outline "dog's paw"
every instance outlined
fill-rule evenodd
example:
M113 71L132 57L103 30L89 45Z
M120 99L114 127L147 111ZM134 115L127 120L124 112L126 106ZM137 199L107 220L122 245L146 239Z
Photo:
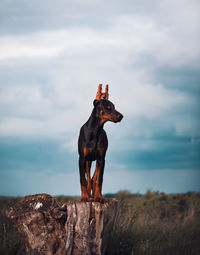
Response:
M94 197L94 201L97 202L104 203L104 199L102 195L98 194L100 195L98 195Z
M81 195L81 201L88 202L90 201L90 198L88 194L86 193L85 193Z

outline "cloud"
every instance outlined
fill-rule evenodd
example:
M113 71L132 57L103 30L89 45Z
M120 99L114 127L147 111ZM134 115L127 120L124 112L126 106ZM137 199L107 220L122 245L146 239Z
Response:
M71 55L75 52L84 51L88 49L88 47L94 46L96 47L107 45L115 43L113 39L100 35L93 30L88 28L75 28L71 29L65 30L46 31L25 35L6 36L2 36L0 39L1 52L0 55L0 61L8 59L22 58L27 58L56 57L64 51Z
M73 171L74 163L70 159L76 161L77 140L79 129L87 120L92 110L94 97L99 83L110 84L110 100L114 102L118 110L123 113L124 119L120 124L106 123L105 127L109 138L109 148L107 162L111 169L116 167L115 162L124 169L130 171L138 169L165 169L165 166L171 169L199 169L198 155L199 151L200 124L199 119L199 62L200 56L199 45L199 16L200 4L197 0L187 1L134 1L126 0L122 3L114 1L68 1L58 0L55 6L54 0L29 2L21 0L16 4L12 1L2 1L0 11L1 22L0 37L0 139L7 141L2 148L1 154L9 143L9 149L14 152L4 162L4 168L22 170L26 167L32 172L41 162L42 171L52 173L58 170L61 174L65 164ZM39 144L45 145L47 151L42 153L38 150L27 149L27 155L25 147L34 148L34 139ZM19 162L15 162L14 151L22 152ZM55 160L51 167L48 163L48 155ZM10 139L16 141L15 145L10 144ZM35 155L35 159L38 164L33 161L31 155ZM66 159L61 152L66 150ZM50 144L56 148L52 151ZM39 158L40 152L43 159Z
M172 19L169 24L169 16L166 22L162 22L160 14L146 15L134 13L131 14L123 13L116 14L111 17L103 30L90 24L84 23L80 25L76 25L72 27L68 26L64 29L48 29L37 32L35 31L25 34L5 35L0 37L0 43L1 49L0 60L4 60L8 58L18 58L29 57L33 58L44 57L57 57L61 52L65 54L70 54L95 51L100 48L104 47L104 51L109 50L111 55L122 64L133 64L139 62L142 56L150 57L158 64L176 67L185 65L198 64L200 53L198 45L198 32L199 28L197 25L199 20L196 9L200 8L198 4L190 3L190 13L181 7L175 14L171 4L165 2L160 6L159 10L164 16L164 21L170 9L170 16ZM175 21L173 27L170 26L173 19ZM178 0L177 8L181 6ZM187 20L190 20L189 24L193 26L188 26ZM33 20L36 17L31 16ZM118 53L121 55L119 59ZM186 8L188 7L185 1Z
M6 116L2 121L0 127L3 134L11 135L13 128L13 120L16 120L16 127L21 126L15 130L23 133L23 125L25 128L25 134L32 131L36 133L43 130L49 130L52 132L64 132L65 126L68 131L72 131L73 127L72 123L76 123L75 126L79 126L81 123L73 113L76 109L85 109L85 113L91 111L91 104L85 103L85 98L94 93L90 100L92 101L96 92L95 86L100 82L99 77L103 77L103 82L111 81L115 87L110 87L113 92L113 97L119 104L119 108L129 116L136 117L158 118L165 115L175 109L190 106L195 103L191 97L183 93L179 90L175 90L166 86L154 77L145 65L141 68L137 66L137 62L140 57L140 51L145 53L145 47L150 47L151 43L146 44L147 39L142 36L147 34L151 35L152 33L141 32L141 30L154 27L145 23L144 27L136 22L133 26L133 31L129 34L131 25L132 18L128 17L125 21L119 19L119 23L122 27L126 32L126 36L122 36L124 31L120 31L120 39L114 27L113 31L97 34L97 32L90 29L76 29L57 31L41 32L25 36L16 36L15 40L6 39L10 41L11 49L14 42L18 40L28 45L38 52L35 57L39 57L41 46L51 53L50 49L54 47L54 52L60 52L58 55L53 57L49 55L51 62L47 59L39 58L36 61L31 59L31 52L28 60L22 59L23 53L18 52L20 59L3 61L2 65L8 74L3 80L13 85L11 86L2 86L1 103L6 110ZM128 54L135 54L137 60L135 64L136 68L125 68L124 63L130 64ZM8 59L12 55L12 51L6 51L3 57ZM136 39L134 43L134 29L140 36L135 35ZM129 36L131 34L132 41L123 39ZM10 108L14 117L7 114ZM8 76L12 71L13 77L8 80ZM180 131L182 124L176 125ZM116 54L118 50L123 54ZM124 25L129 22L129 27ZM124 84L122 90L120 84ZM120 25L116 25L118 29ZM172 118L172 122L176 120ZM137 44L137 37L139 41Z
M14 171L17 173L17 171L26 171L27 173L36 172L44 172L48 174L72 172L78 168L77 152L72 152L63 147L61 142L52 138L39 137L34 139L16 138L1 138L0 153L1 164L0 167L0 171L7 171L7 173ZM63 138L65 143L69 140L68 136Z

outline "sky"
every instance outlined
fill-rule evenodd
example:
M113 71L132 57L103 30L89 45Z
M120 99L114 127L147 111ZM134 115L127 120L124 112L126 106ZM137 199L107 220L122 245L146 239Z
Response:
M144 193L149 189L169 193L176 193L192 191L200 191L200 120L199 116L200 102L200 2L196 0L125 0L121 1L107 0L37 0L33 1L21 0L0 0L0 196L21 196L39 193L48 193L52 195L80 195L77 143L80 128L90 116L99 83L109 84L109 99L124 116L120 123L106 123L104 127L107 133L109 143L104 174L103 193L113 193L122 190Z

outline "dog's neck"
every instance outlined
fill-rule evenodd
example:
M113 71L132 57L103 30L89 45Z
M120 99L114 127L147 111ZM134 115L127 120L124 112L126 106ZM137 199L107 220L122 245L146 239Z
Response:
M103 129L103 125L105 124L102 123L100 118L96 116L96 111L95 106L87 122L86 123L87 128L92 132L92 137L97 137L102 129Z

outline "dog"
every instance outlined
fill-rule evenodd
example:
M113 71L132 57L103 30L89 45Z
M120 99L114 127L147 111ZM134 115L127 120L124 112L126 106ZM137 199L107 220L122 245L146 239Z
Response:
M80 180L81 192L81 201L90 201L91 197L91 190L92 192L92 196L95 202L103 203L104 199L101 193L102 187L106 153L108 146L108 141L106 133L103 128L105 123L109 121L116 123L121 121L123 117L121 113L116 110L114 104L108 100L109 95L108 92L108 85L106 85L105 93L102 93L102 84L99 84L98 91L96 95L96 98L93 103L94 107L90 116L87 122L81 127L78 141L79 163ZM94 174L91 180L90 172L92 161L96 161L96 168Z

